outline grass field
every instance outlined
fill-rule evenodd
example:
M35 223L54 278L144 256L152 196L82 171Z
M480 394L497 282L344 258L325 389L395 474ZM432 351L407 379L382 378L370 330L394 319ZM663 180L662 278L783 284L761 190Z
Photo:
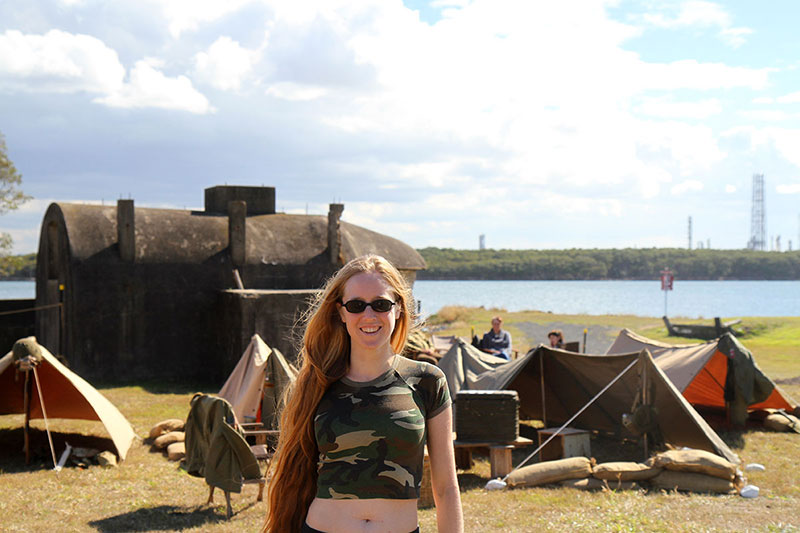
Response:
M258 531L265 512L265 503L256 503L257 486L247 486L232 498L235 515L226 521L224 498L218 490L215 505L206 507L207 488L202 479L190 477L140 440L132 448L126 461L118 468L69 467L55 474L44 431L34 434L35 458L31 465L25 465L22 450L22 416L0 416L0 531L87 531ZM543 487L490 492L483 489L490 476L487 457L476 456L475 468L459 473L467 532L504 531L800 531L800 435L752 430L720 434L745 463L763 463L767 471L748 474L748 481L760 487L761 495L752 501L736 496L715 496L675 493L615 492L588 493L571 489ZM785 393L800 399L800 318L743 318L743 324L757 326L744 341L766 373L781 383ZM101 391L125 414L139 436L145 436L153 424L165 418L185 418L194 387L148 384L133 387L101 387ZM595 331L602 327L629 328L648 337L670 341L659 319L624 316L567 316L533 312L503 313L505 324L514 336L516 349L521 353L544 339L528 339L519 324L572 324ZM432 320L443 334L469 335L472 327L483 332L496 310L447 308ZM102 428L93 423L53 420L57 450L64 439L74 445L98 445L91 435L102 435ZM421 531L435 531L435 509L420 511ZM531 450L515 451L515 463L523 459ZM35 420L34 426L41 431L44 423Z

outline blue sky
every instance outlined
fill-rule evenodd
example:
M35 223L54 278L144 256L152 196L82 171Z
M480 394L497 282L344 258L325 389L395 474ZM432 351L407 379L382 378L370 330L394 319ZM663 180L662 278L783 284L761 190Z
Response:
M0 230L12 233L17 253L35 251L43 212L52 201L107 203L131 196L139 206L200 208L205 187L226 183L275 186L279 211L324 214L331 200L345 203L344 220L400 238L414 246L475 248L482 233L491 248L535 248L687 246L687 217L693 217L693 238L717 248L743 248L749 236L753 172L765 174L768 238L781 237L781 249L800 244L800 37L792 25L800 16L797 2L623 1L556 2L484 0L324 0L147 0L107 2L90 0L5 0L0 3L0 129L32 202L0 219Z

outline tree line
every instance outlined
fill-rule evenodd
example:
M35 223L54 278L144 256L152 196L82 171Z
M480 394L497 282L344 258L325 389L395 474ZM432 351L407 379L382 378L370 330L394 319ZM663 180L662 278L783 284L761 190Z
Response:
M669 267L676 277L683 280L800 280L800 251L786 252L760 252L745 250L697 250L656 248L646 249L580 249L558 250L463 250L429 247L418 250L427 263L427 269L417 274L417 279L466 280L647 280L658 279L662 269ZM0 269L0 279L25 279L35 277L36 254L7 257L9 263Z
M503 250L462 250L429 247L417 250L427 262L427 269L418 273L417 279L444 280L650 280L659 278L661 270L668 266L678 280L800 280L800 251L784 252L763 252L747 250L733 250L661 248L635 249Z

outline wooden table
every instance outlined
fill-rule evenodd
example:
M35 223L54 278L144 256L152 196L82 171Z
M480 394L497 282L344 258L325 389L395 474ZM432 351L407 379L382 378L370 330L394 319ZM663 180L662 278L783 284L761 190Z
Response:
M518 437L513 441L498 442L474 441L464 441L454 440L454 445L456 460L456 467L462 469L469 469L473 466L472 453L473 449L488 448L490 461L491 473L491 478L503 477L509 473L513 468L512 461L512 450L515 448L529 446L533 444L533 440L523 437Z

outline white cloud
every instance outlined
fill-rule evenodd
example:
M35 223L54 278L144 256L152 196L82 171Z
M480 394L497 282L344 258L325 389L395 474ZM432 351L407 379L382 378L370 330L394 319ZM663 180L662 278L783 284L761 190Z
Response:
M645 63L641 65L641 74L645 77L641 82L644 88L664 90L692 89L703 90L743 87L757 90L767 88L769 81L769 75L775 69L765 68L756 69L744 67L733 67L720 63L706 63L691 59L677 61L665 64L659 63Z
M326 88L319 86L306 85L292 82L282 82L271 85L266 91L266 94L275 98L291 101L309 101L321 98L330 92Z
M254 2L254 0L227 0L223 1L215 0L149 0L150 3L154 4L160 8L167 23L171 35L176 39L180 37L183 32L196 30L201 26L218 20L239 10L246 5Z
M720 34L721 39L733 48L738 48L746 43L746 37L753 33L753 29L742 27L737 27L733 28L726 28L721 31Z
M693 192L700 191L704 189L703 183L697 180L687 180L673 186L671 189L671 193L674 195L680 195L684 194L688 192Z
M0 88L13 91L52 92L70 93L83 91L98 93L105 93L117 90L122 86L125 71L116 52L91 35L71 34L54 28L43 35L24 34L16 30L8 30L0 35Z
M721 137L728 139L740 138L749 143L749 156L755 154L760 150L774 150L787 161L795 166L800 168L800 129L782 128L773 126L761 127L748 126L732 128L721 133Z
M737 48L746 43L746 37L752 34L753 30L747 27L734 27L730 13L721 4L700 0L688 0L677 5L669 3L654 4L655 11L642 15L641 20L647 25L661 28L672 29L690 28L699 29L718 29L718 35L721 40L732 48Z
M695 26L700 27L708 27L712 26L727 27L731 25L731 18L727 11L717 4L711 2L696 0L681 2L677 13L673 16L669 16L662 13L644 15L644 19L653 25L666 28L687 27Z
M740 111L739 114L744 117L751 120L771 122L784 121L795 117L793 115L781 110L771 110L761 109L759 110L748 110Z
M782 184L776 186L776 191L780 194L800 194L800 184Z
M775 99L771 97L758 97L753 99L753 103L758 104L773 104L775 101Z
M800 103L800 90L777 98L776 101L779 103Z
M637 109L640 113L652 116L671 119L683 118L696 119L702 119L722 113L722 106L719 100L715 98L711 99L695 101L674 101L672 97L662 97L658 98L645 98L642 103Z
M186 111L198 114L210 113L214 111L206 97L197 91L187 77L182 75L172 78L168 77L156 68L162 65L156 60L141 60L136 62L130 73L130 81L118 90L104 97L98 97L94 101L111 107L128 108L157 108Z
M254 63L258 60L260 55L259 51L253 51L243 48L240 44L229 37L221 36L204 52L197 53L194 59L196 72L199 78L222 90L238 90L246 78L251 75Z

